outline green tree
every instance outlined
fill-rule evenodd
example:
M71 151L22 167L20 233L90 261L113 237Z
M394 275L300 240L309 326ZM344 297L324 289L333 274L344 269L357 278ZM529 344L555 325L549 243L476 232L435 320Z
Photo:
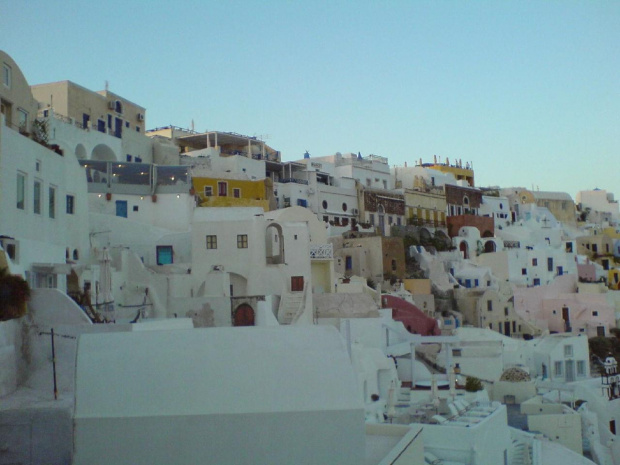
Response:
M465 385L465 390L468 392L476 392L484 389L481 380L475 377L471 376L469 378L468 376Z

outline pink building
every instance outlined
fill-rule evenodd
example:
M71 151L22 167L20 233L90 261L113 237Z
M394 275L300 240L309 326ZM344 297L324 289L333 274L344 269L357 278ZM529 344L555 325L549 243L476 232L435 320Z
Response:
M570 332L577 334L584 333L589 337L609 335L610 329L615 327L615 311L608 303L604 293L577 293L577 275L565 275L556 278L550 285L525 288L514 288L514 308L519 315L531 323L543 329L547 329L551 332L563 333Z

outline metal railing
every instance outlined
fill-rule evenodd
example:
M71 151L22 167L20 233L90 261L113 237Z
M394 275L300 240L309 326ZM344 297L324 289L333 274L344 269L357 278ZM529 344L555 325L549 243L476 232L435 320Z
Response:
M310 259L333 259L333 244L310 244Z

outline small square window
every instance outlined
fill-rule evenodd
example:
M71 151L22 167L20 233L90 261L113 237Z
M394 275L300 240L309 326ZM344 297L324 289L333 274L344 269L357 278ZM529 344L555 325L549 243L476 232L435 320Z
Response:
M156 246L157 261L157 265L164 265L173 263L173 246Z
M128 122L129 121L125 122L125 127L128 128L130 127L130 123Z
M237 248L248 248L248 236L245 234L241 234L243 235L237 235Z
M206 245L207 249L217 249L217 236L215 235L207 235L206 238Z
M133 207L133 211L136 212L140 211L139 210L139 206L138 205L134 205Z
M132 160L132 155L128 154L126 156L126 160L127 162L131 162Z
M522 275L527 275L527 270L526 268L522 268L521 273L522 271Z
M564 356L567 357L573 357L573 346L571 345L564 345Z
M212 196L213 194L213 187L211 186L205 186L204 189L204 195L207 196Z
M592 316L598 316L598 311L592 311Z

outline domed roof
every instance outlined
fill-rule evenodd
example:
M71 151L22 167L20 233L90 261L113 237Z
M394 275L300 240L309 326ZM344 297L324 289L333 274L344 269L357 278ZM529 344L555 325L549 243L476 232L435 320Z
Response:
M522 382L531 381L531 377L526 371L522 369L517 367L513 367L508 369L504 371L500 378L500 381L518 382Z

